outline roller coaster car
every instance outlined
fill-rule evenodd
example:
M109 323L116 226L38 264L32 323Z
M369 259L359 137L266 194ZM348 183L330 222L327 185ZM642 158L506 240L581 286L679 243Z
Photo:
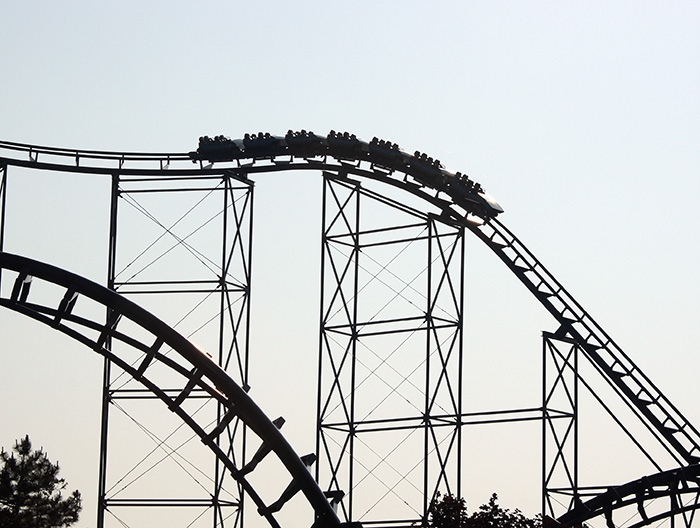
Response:
M229 161L240 158L242 154L242 150L237 142L225 136L215 136L213 139L207 136L199 137L199 145L197 151L190 152L189 155L193 162L204 160L212 162L221 161Z
M268 133L260 132L256 134L245 134L243 141L246 157L272 157L285 153L284 139L277 136L273 136Z
M468 196L464 196L454 200L456 204L484 219L488 219L493 218L504 211L502 207L489 194L481 192Z
M284 139L287 149L288 154L295 157L304 158L319 156L326 154L327 148L327 142L325 138L320 136L316 136L313 132L303 130L296 132L289 130Z
M328 146L328 154L338 159L353 160L359 160L365 158L369 150L367 143L358 139L355 135L347 132L342 133L331 130L326 139Z
M445 179L445 186L448 193L458 196L461 195L472 195L476 193L483 193L483 189L479 183L473 181L466 175L459 172L453 173L449 171L444 171Z
M411 156L407 153L399 148L397 144L375 138L369 143L368 147L371 161L379 165L404 172L409 165Z
M484 192L480 184L471 180L468 176L458 172L454 174L443 170L446 177L446 191L451 197L455 204L485 219L494 217L503 212L502 208L491 196Z
M410 175L423 185L437 190L447 192L447 177L443 171L439 160L435 160L424 153L416 151L414 155L409 158L406 173Z

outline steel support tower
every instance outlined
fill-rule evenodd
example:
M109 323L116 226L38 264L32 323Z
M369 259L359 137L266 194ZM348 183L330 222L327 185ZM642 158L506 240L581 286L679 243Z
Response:
M317 446L319 457L319 483L324 490L345 492L340 519L361 521L364 526L426 526L429 503L439 490L460 495L462 395L462 363L464 228L450 221L420 211L376 193L343 174L325 172L323 196L321 323L320 333Z
M108 287L160 313L175 305L180 314L173 326L205 350L217 353L213 359L244 389L248 388L248 347L252 237L253 183L229 170L218 175L169 177L166 166L159 177L113 174L111 188ZM202 459L198 453L183 455L194 442L181 434L175 424L163 423L160 431L143 429L140 417L148 413L155 396L132 379L125 381L123 373L106 358L104 366L99 481L98 527L109 526L106 517L120 519L125 509L188 507L193 508L192 519L211 519L206 525L217 527L241 526L243 511L242 490L218 460L208 454ZM244 464L245 432L236 419L222 425L217 441L222 450L240 465ZM197 406L196 412L208 414L213 422L222 423L222 408L205 393L193 389L187 399ZM147 476L174 464L188 484L164 486ZM136 450L123 439L124 422L135 424L140 438L149 445L147 450ZM118 436L113 429L114 420L120 420ZM202 473L201 464L212 467Z
M563 504L566 510L570 509L580 500L578 486L578 409L579 393L578 364L580 349L576 341L543 331L543 344L542 363L543 367L542 418L542 512L553 518L561 507L556 504Z

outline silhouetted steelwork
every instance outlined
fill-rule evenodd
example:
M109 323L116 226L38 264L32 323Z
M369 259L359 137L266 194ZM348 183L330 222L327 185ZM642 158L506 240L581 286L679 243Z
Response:
M561 496L570 498L564 504L565 511L571 508L579 498L578 459L578 412L579 390L578 369L579 347L576 341L549 333L543 332L543 343L542 444L543 476L542 513L555 518L560 509L556 506L562 502Z
M461 466L464 228L453 221L422 212L366 189L358 181L343 174L324 172L321 284L321 334L319 366L317 451L320 458L317 474L324 489L348 492L341 504L343 520L358 520L366 526L390 524L397 527L427 526L427 509L439 490L459 495ZM382 273L387 265L412 246L421 257L419 274L406 270ZM393 210L391 225L383 225L366 212L372 203ZM384 304L372 305L371 285L379 282L389 299ZM369 451L376 459L370 472L356 453ZM380 498L395 495L401 507L390 509ZM397 385L386 388L382 370ZM398 472L395 460L399 457L403 467L413 471ZM382 518L377 518L373 507L381 504ZM386 404L391 405L391 414L386 414ZM386 284L393 279L400 287Z
M7 165L3 163L4 164L0 164L0 253L4 248L5 225L6 203L7 177Z
M439 161L419 152L408 154L392 143L376 139L367 143L350 134L332 132L325 136L290 131L285 137L278 137L263 133L247 134L240 141L222 137L201 138L198 150L188 153L153 154L82 151L0 142L0 166L14 165L54 171L142 177L209 177L231 171L243 181L256 174L302 169L323 171L336 175L327 179L367 178L399 189L424 200L426 208L434 217L469 229L498 256L557 321L558 329L548 337L552 359L559 356L557 370L560 380L544 386L542 407L459 415L460 425L518 420L542 419L544 432L549 428L556 454L543 463L543 489L552 492L570 493L574 504L584 493L576 479L576 399L570 400L559 414L547 391L566 392L567 388L589 388L576 366L581 359L590 364L672 459L679 465L694 466L700 459L700 434L533 255L497 218L503 210L478 184L465 175L444 170ZM551 428L554 419L566 424L563 435L555 436ZM661 474L663 468L640 443L636 444ZM334 502L338 502L340 483L331 483ZM357 417L350 414L345 423L355 429ZM349 497L339 504L345 513L353 498ZM357 430L348 430L347 437L357 442ZM552 478L562 470L566 476L561 482ZM349 316L347 324L356 325L361 319ZM326 250L336 243L326 236ZM600 510L610 513L615 506L609 505ZM671 507L671 515L682 511Z
M0 253L0 269L15 276L11 287L6 284L0 292L0 305L41 322L65 334L103 356L142 386L187 424L253 501L261 514L272 527L279 528L275 515L294 492L302 491L317 518L315 526L333 528L341 525L331 505L307 469L311 459L298 456L279 431L280 422L271 422L244 390L214 361L171 327L131 301L113 291L77 275L44 263L7 253ZM252 466L238 465L217 439L234 419L241 420L257 439L262 454ZM264 497L259 494L260 482L255 483L255 468L269 452L273 452L290 475L292 484L278 496ZM187 408L186 401L196 392L203 393L216 402L223 414L221 420L213 423ZM209 501L183 501L181 505L214 506L215 497ZM107 322L90 316L105 310L111 314ZM166 373L173 383L164 388L158 381ZM177 505L173 501L151 501L152 505ZM143 505L146 501L133 499L132 504ZM119 343L121 347L106 345Z
M617 345L612 339L536 258L498 219L494 218L481 225L467 225L471 230L492 249L558 322L560 326L556 333L573 339L580 347L584 355L627 405L655 436L664 449L680 464L694 464L700 460L700 433L661 392L652 382Z
M625 484L604 489L589 488L582 490L582 498L592 497L585 501L579 499L572 509L558 519L565 527L576 527L589 520L600 516L605 517L607 528L615 528L614 516L628 528L636 528L671 518L671 526L679 525L686 528L690 528L696 518L696 512L700 507L700 465L696 464L646 476Z
M209 341L215 349L217 363L225 369L245 388L249 387L248 372L249 299L250 292L253 184L230 171L204 176L170 176L165 168L155 178L152 174L123 176L118 173L112 174L111 211L110 218L108 287L129 297L137 297L145 302L177 296L183 309L193 310L208 300L214 303L218 314L210 334L216 337ZM103 392L98 528L103 526L105 512L116 508L160 505L200 507L203 502L212 506L213 527L223 526L223 520L231 517L231 513L223 510L235 508L234 525L242 523L242 498L233 501L220 498L229 478L217 460L213 461L214 472L211 499L199 500L162 497L137 496L128 498L112 496L108 472L110 404L119 399L122 406L142 405L141 401L154 397L149 391L136 389L123 382L120 371L113 374L106 359ZM124 205L129 205L149 220L156 219L162 225L145 242L140 254L127 256L120 249L117 232L133 246L135 235L134 220L127 222L122 219ZM204 200L208 200L206 223L218 226L213 242L203 250L190 240L203 226L198 225L183 232L179 224ZM240 461L245 461L245 431L233 420L216 440L224 451ZM164 225L160 214L152 209L158 204L180 202L189 199L177 208L170 206L168 212L175 219ZM204 272L194 271L183 265L187 256L203 264ZM166 240L167 244L160 254L153 255L152 247ZM220 421L225 413L220 408L216 419ZM178 199L167 202L165 198L177 195ZM174 251L183 245L187 251ZM205 397L193 391L192 396ZM150 204L145 200L150 197L154 200Z

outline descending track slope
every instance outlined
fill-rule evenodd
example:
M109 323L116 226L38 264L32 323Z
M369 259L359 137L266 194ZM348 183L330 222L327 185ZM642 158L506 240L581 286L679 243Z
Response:
M574 340L594 367L681 466L700 462L700 434L697 430L508 228L497 217L504 211L480 186L466 175L445 170L439 161L419 152L412 154L402 151L396 144L375 138L369 142L361 141L352 134L331 132L326 136L290 131L283 138L264 133L246 134L243 139L232 140L222 136L200 138L198 150L187 153L145 154L61 149L0 141L0 174L10 165L50 170L127 176L134 174L173 178L229 172L242 181L261 173L297 170L329 171L342 175L353 175L382 182L422 198L446 217L461 222L493 251L555 319L559 325L557 335Z
M697 430L634 363L584 309L509 229L496 219L492 219L482 225L469 225L470 229L493 250L538 300L555 318L560 326L557 332L559 336L572 338L599 372L654 434L674 459L680 464L694 464L700 461L700 436Z

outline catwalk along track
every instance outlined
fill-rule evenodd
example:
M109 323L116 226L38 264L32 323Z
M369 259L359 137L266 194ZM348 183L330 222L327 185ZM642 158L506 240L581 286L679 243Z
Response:
M676 498L685 490L697 490L700 456L700 433L526 247L500 220L503 208L466 174L445 170L440 161L420 152L407 153L394 143L376 138L367 143L348 133L331 132L323 137L304 130L280 136L263 133L247 134L241 139L232 140L224 136L202 137L196 150L185 153L147 153L96 151L46 147L0 141L0 192L5 185L9 165L50 171L101 174L122 177L151 175L155 178L215 177L223 172L244 183L253 175L282 171L309 170L332 173L339 178L365 178L389 185L421 198L448 221L459 223L487 245L555 319L558 326L554 336L574 342L587 360L646 427L680 468L669 471L657 466L659 473L606 491L584 501L577 493L569 512L559 518L570 527L599 514L612 526L613 510L633 502L643 518L638 526L699 507L681 505ZM178 367L187 383L177 398L161 397L172 410L178 413L178 405L197 384L238 412L251 412L247 420L264 445L270 445L284 461L319 516L331 525L339 522L313 480L309 480L300 459L292 455L277 429L268 422L244 392L172 330L112 292L44 264L5 254L0 261L3 268L17 272L11 296L1 300L2 305L44 322L72 335L100 353L109 353L100 347L101 336L110 335L129 340L107 324L88 321L76 321L99 331L98 341L88 341L63 326L71 317L69 308L78 295L88 296L125 315L144 319L146 328L154 327L154 338L152 343L132 343L146 355L142 365L132 373L148 386L147 371L150 360L168 361L157 352L167 338L191 365L191 370ZM31 274L62 285L66 294L56 306L35 304L29 295ZM667 512L655 517L644 515L644 502L662 496L672 497ZM199 429L188 416L181 416L206 441L213 434ZM260 512L275 526L271 508L259 501ZM245 468L234 468L229 460L225 466L244 481ZM158 386L148 387L158 395ZM4 215L4 193L0 206Z

